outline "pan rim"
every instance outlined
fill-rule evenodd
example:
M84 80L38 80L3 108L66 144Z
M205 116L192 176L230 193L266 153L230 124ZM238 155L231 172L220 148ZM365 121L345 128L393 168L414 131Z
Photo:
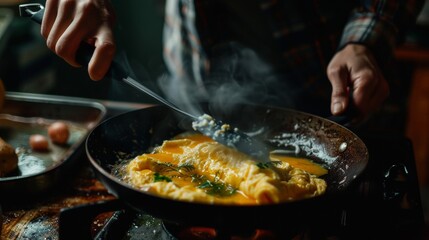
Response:
M271 204L248 204L244 205L224 204L215 204L200 202L195 202L170 198L145 191L132 186L121 180L103 167L98 162L91 154L88 142L100 125L102 125L113 118L119 118L132 112L137 112L146 109L155 109L159 108L163 109L167 109L167 107L160 105L153 105L143 109L137 109L122 113L104 121L99 124L89 133L85 143L86 151L89 160L98 173L102 174L106 178L115 183L120 185L128 190L141 194L159 199L163 199L167 201L171 201L180 202L180 204L199 205L207 207L220 207L225 208L229 207L234 208L245 208L252 207L250 208L260 207L260 208L276 206L301 204L302 202L315 201L321 201L318 199L323 199L330 198L346 190L352 181L339 191L333 194L331 192L329 195L325 194L318 196L308 198L297 201L283 202ZM367 146L357 134L344 126L333 121L313 114L291 109L270 106L254 105L257 106L266 108L267 110L276 109L283 111L287 111L303 115L303 116L316 118L325 121L329 122L337 127L341 128L350 134L356 139L362 143L361 146L365 147L365 158L360 160L363 162L363 167L357 172L359 172L355 178L359 178L361 174L365 169L367 165L369 157ZM103 183L103 185L108 185L105 187L110 188L109 183ZM122 197L115 194L116 197L120 198Z

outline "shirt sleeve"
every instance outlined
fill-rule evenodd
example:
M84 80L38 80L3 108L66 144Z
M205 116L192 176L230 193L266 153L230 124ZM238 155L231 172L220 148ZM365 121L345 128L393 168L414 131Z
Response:
M424 0L361 0L359 5L353 10L348 22L346 25L340 42L339 49L350 43L354 43L363 44L372 49L376 57L380 59L391 56L394 48L405 34L405 31L415 24L418 15L423 5Z

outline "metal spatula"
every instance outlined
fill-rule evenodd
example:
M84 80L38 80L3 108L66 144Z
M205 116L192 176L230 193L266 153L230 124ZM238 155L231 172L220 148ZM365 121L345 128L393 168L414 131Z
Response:
M120 63L119 58L115 58L111 65L108 73L113 79L120 80L158 100L159 102L176 111L192 119L193 121L193 129L224 145L234 148L262 162L266 162L269 161L269 150L265 144L239 130L217 120L206 114L202 114L201 116L196 116L184 111L132 78L129 75L124 69ZM43 18L44 10L43 5L36 3L31 3L29 4L23 4L19 5L20 16L30 18L37 23L41 24ZM85 66L89 61L95 48L88 44L82 43L76 55L76 60L81 64Z

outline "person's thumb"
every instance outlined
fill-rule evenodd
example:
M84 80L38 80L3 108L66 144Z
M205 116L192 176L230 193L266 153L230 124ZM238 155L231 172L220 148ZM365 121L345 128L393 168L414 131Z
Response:
M330 81L332 86L331 103L331 113L334 115L338 115L344 112L349 102L349 89L348 84L349 74L347 68L341 67L342 68L337 68L333 70L332 69L328 71L328 77Z

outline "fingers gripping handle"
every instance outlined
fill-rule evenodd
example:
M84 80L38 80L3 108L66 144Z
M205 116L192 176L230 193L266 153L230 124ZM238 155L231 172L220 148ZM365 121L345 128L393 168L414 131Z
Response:
M35 22L41 24L43 19L45 8L44 10L44 6L38 3L30 3L28 4L23 4L19 5L19 13L21 17L28 17ZM76 53L76 61L80 64L85 66L88 64L95 49L95 48L87 43L83 42L78 49Z

